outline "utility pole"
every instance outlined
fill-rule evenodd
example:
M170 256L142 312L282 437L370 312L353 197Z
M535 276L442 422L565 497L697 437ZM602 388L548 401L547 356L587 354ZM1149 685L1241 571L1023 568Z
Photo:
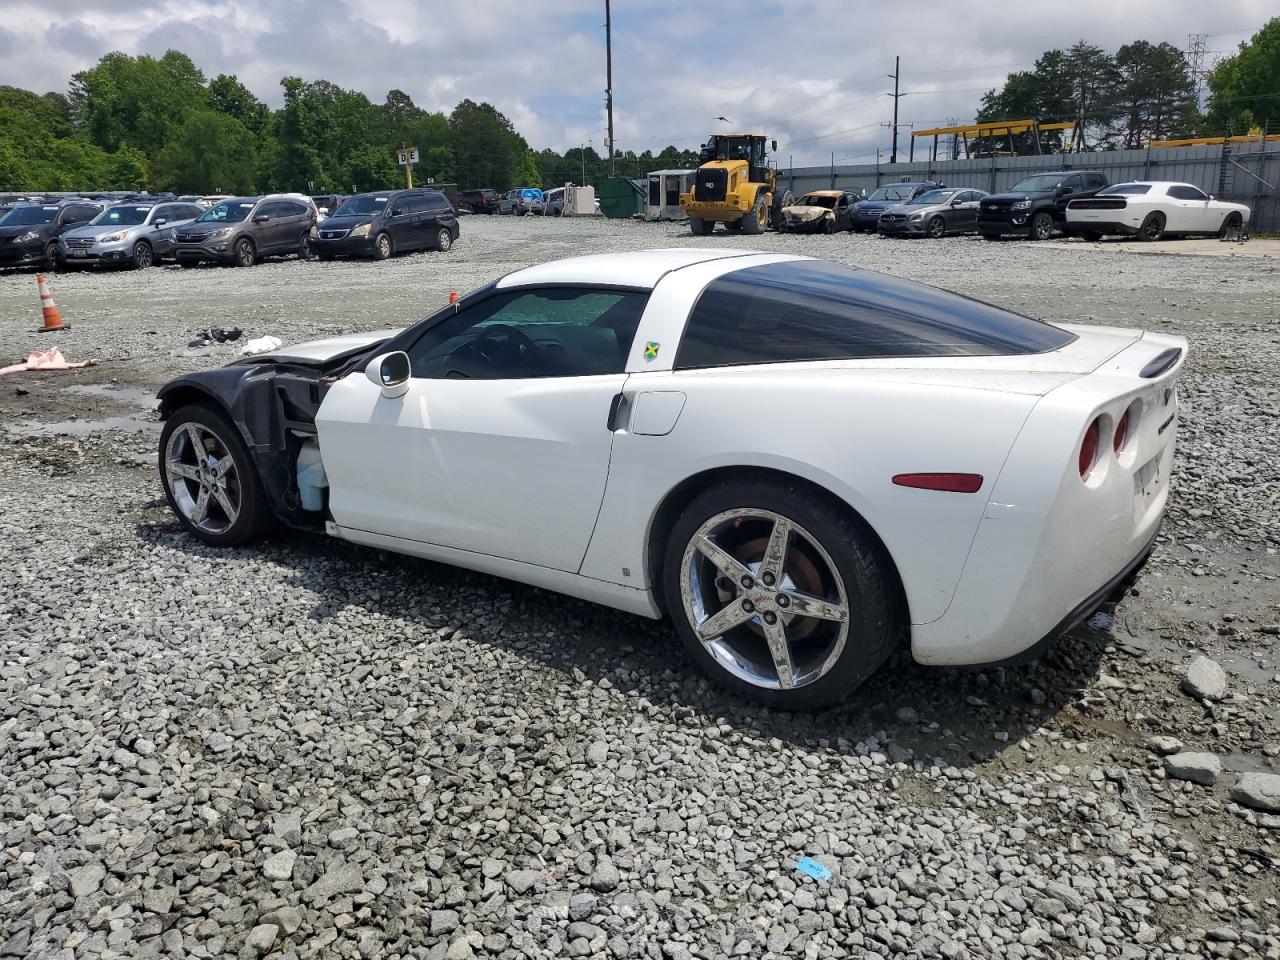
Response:
M615 176L614 159L614 136L613 113L612 80L611 29L611 19L610 0L605 0L606 24L607 83L606 94L609 173L610 178Z
M900 56L895 56L895 72L889 76L895 80L894 93L888 95L894 98L894 104L892 128L892 147L889 162L896 163L897 155L899 103L900 97L906 94L899 94L900 65Z

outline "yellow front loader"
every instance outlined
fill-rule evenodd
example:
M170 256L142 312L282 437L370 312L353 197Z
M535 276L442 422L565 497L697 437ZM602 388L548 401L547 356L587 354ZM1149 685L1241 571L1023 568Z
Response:
M761 234L770 224L778 221L781 209L790 200L789 191L785 196L778 190L776 169L766 160L766 137L762 134L718 134L711 137L701 151L700 163L691 191L680 196L681 206L688 216L692 234L709 235L718 223L724 223L729 231L751 234ZM769 149L776 150L776 141L771 141Z

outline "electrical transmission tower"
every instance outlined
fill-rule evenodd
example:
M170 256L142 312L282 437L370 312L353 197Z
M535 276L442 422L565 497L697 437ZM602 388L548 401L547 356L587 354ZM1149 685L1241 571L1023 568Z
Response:
M1187 42L1186 57L1191 78L1197 110L1201 109L1201 96L1204 76L1206 72L1205 59L1208 34L1187 34Z

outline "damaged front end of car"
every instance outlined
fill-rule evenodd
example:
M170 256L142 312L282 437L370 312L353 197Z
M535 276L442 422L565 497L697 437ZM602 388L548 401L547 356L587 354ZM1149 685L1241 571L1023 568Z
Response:
M327 507L314 418L331 384L360 365L361 360L394 336L397 331L379 331L371 334L333 338L237 360L224 367L181 375L163 386L157 396L162 421L184 406L197 403L214 407L234 424L252 458L273 513L287 525L300 529L322 529Z

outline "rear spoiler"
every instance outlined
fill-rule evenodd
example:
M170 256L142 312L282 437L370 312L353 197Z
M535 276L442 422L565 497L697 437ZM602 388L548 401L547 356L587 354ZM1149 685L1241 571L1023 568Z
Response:
M1140 377L1146 379L1154 379L1174 366L1182 356L1184 351L1182 348L1171 347L1159 353L1145 364L1138 373Z

